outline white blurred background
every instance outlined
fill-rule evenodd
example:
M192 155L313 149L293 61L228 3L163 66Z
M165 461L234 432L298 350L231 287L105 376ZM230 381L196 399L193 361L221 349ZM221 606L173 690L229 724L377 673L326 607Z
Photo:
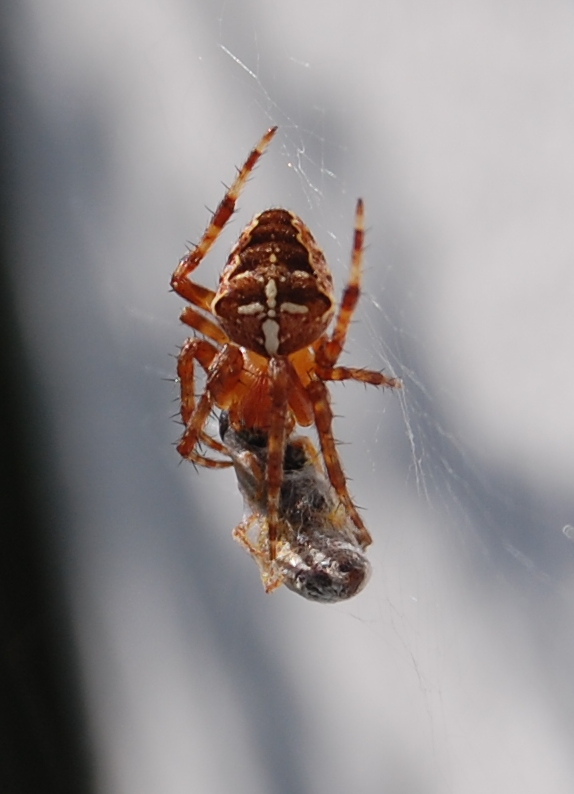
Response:
M269 793L454 794L570 794L574 789L574 370L574 7L562 0L317 2L161 0L22 0L9 14L10 60L22 101L15 134L18 221L12 277L28 353L41 387L65 509L57 542L78 653L98 794ZM355 198L364 197L369 229L364 292L343 363L391 370L405 380L401 397L351 384L332 388L343 461L373 537L373 581L358 599L333 607L314 605L285 590L265 597L253 562L230 538L243 512L233 475L181 465L173 445L178 435L174 356L186 333L177 318L183 302L167 290L170 276L187 243L198 239L235 169L271 123L281 128L240 200L240 210L196 278L212 288L232 243L255 211L282 205L302 215L326 253L340 291L348 268Z

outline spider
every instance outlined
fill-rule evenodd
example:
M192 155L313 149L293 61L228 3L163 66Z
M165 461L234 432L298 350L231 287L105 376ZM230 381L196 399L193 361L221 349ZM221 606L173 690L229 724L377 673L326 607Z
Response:
M336 497L319 464L319 455L308 436L291 436L286 440L279 507L281 534L277 541L276 558L271 564L268 549L267 488L265 474L268 452L268 436L264 431L251 429L235 430L230 426L228 412L222 411L220 417L220 435L232 459L240 490L244 498L246 515L233 532L233 536L251 555L258 565L265 590L269 593L284 584L291 590L310 600L325 603L332 603L350 598L362 590L370 576L370 565L355 535L355 529L343 505Z
M180 352L177 370L181 393L181 415L185 428L177 449L183 458L212 469L233 465L231 461L207 457L199 451L202 445L229 457L226 447L208 434L204 427L214 406L227 411L233 429L248 428L266 433L267 449L265 478L267 489L268 554L271 562L275 559L280 527L280 498L285 448L294 427L315 425L328 479L355 527L357 541L364 549L372 540L350 496L332 432L332 415L327 382L353 380L372 385L400 388L399 380L371 370L336 366L345 343L347 330L359 298L363 252L364 214L362 199L357 202L350 274L331 333L326 332L335 314L333 279L325 259L308 228L296 214L281 208L268 209L255 216L242 232L227 261L215 292L191 280L190 276L203 260L235 210L237 199L248 178L278 129L272 126L252 150L213 215L199 243L180 261L170 281L174 291L188 302L180 319L202 336L187 339ZM206 372L205 388L199 398L195 398L195 362Z

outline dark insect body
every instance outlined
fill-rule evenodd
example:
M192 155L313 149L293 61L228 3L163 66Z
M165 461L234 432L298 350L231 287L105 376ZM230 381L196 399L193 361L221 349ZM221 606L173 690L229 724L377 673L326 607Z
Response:
M356 537L356 529L326 478L319 463L319 454L308 437L292 436L286 442L279 507L280 535L277 541L276 558L270 562L268 549L267 486L265 475L269 441L265 433L246 429L237 431L230 427L228 413L222 412L220 418L221 438L232 459L240 490L244 498L245 514L243 521L233 531L234 538L249 552L259 567L264 587L268 593L282 585L310 600L325 603L333 603L351 598L363 589L370 575L370 565Z

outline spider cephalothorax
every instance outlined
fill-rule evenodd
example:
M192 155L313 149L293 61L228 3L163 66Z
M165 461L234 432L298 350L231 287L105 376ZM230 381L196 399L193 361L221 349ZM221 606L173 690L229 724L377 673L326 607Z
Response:
M355 528L357 542L363 549L372 540L350 497L332 433L332 416L327 381L351 380L398 389L401 381L374 371L336 366L346 339L348 327L359 297L364 234L363 202L357 201L351 271L331 335L326 331L335 313L332 277L323 255L303 221L288 210L275 208L259 213L243 231L226 264L216 292L191 281L190 276L204 258L233 213L241 188L276 132L276 126L267 131L248 158L216 210L199 244L181 260L171 279L172 288L190 304L182 311L181 320L201 334L184 342L178 361L178 375L181 387L181 414L185 429L177 449L184 458L207 467L218 468L232 465L230 460L208 458L197 449L202 445L230 457L227 448L204 430L212 407L227 409L231 428L264 432L266 441L266 520L269 560L275 560L277 539L281 532L280 499L286 445L295 425L316 427L328 480ZM197 401L195 396L195 361L206 373L205 389Z

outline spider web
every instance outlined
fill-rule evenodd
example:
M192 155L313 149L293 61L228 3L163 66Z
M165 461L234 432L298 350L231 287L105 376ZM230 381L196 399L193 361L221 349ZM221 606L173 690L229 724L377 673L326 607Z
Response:
M555 600L561 613L572 598L569 583L563 579L559 557L564 551L571 560L572 551L563 541L571 536L572 502L566 495L558 501L542 482L534 485L533 471L512 466L503 453L492 463L476 432L459 408L456 382L451 376L443 386L425 357L435 341L415 320L417 305L431 293L427 279L417 272L416 256L421 250L420 244L411 245L389 197L385 201L391 219L381 218L385 230L395 236L391 243L370 232L367 262L373 259L374 238L391 263L381 268L377 254L377 289L373 295L373 266L367 265L367 287L358 316L367 333L357 327L348 340L354 361L368 349L374 351L376 365L402 377L404 390L396 395L402 420L403 452L398 455L405 465L403 486L411 495L410 482L418 498L418 510L427 514L437 546L450 551L469 572L474 586L483 578L498 581L497 591L511 604L518 595ZM331 201L331 191L349 200L356 184L346 170L331 164L341 160L335 154L324 107L318 107L311 125L273 98L275 92L269 88L269 72L258 59L253 69L223 43L220 49L244 75L247 89L253 91L268 122L280 124L285 142L281 154L298 179L304 205L314 220L308 221L334 244L328 248L328 261L334 262L339 283L344 276L345 259L344 212L341 204ZM450 686L439 672L440 642L446 642L452 627L445 624L458 622L448 605L466 591L462 581L443 589L426 573L424 554L405 563L415 565L415 579L424 584L412 600L438 598L440 606L428 625L419 624L415 633L406 628L411 611L391 585L385 591L385 610L389 611L398 646L402 648L419 683L436 764L451 782L451 772L438 760L450 747ZM396 435L380 429L380 425L397 412L381 408L374 440L366 446L368 469L386 475L389 467L381 464L381 451ZM385 501L373 497L381 475L368 478L372 488L360 492L375 515L385 515ZM345 400L338 432L349 432L349 417L359 409L362 394ZM350 440L364 452L364 423L353 423ZM365 472L351 455L350 470L364 480ZM425 254L420 255L423 265L437 265ZM340 152L357 162L346 146ZM404 279L398 269L406 263L407 275ZM445 362L438 356L439 372L445 369ZM431 639L426 633L430 624L436 635ZM488 637L489 629L482 626L478 633ZM423 652L420 643L424 636L429 644ZM529 487L538 492L537 498L528 493ZM422 224L422 237L429 233ZM335 404L342 404L338 393ZM542 537L546 546L541 554ZM446 552L441 563L451 556Z
M572 368L572 151L572 13L565 5L469 2L463 6L379 3L315 5L271 2L183 4L179 0L51 5L32 0L22 5L12 41L28 113L15 134L22 185L15 203L21 210L13 278L45 423L50 427L64 505L57 529L101 791L176 794L194 787L211 792L395 792L572 791L572 636L574 548ZM212 289L231 246L250 217L271 204L300 213L326 254L340 295L348 270L356 199L364 197L368 230L363 292L342 363L383 370L403 378L399 394L334 383L332 390L341 456L371 533L372 581L358 598L329 610L281 591L265 599L254 565L229 537L242 512L234 472L199 472L179 463L172 445L179 431L169 419L175 364L167 356L183 343L178 301L166 288L186 238L198 239L224 188L266 126L281 127L241 197L239 209L196 276Z

